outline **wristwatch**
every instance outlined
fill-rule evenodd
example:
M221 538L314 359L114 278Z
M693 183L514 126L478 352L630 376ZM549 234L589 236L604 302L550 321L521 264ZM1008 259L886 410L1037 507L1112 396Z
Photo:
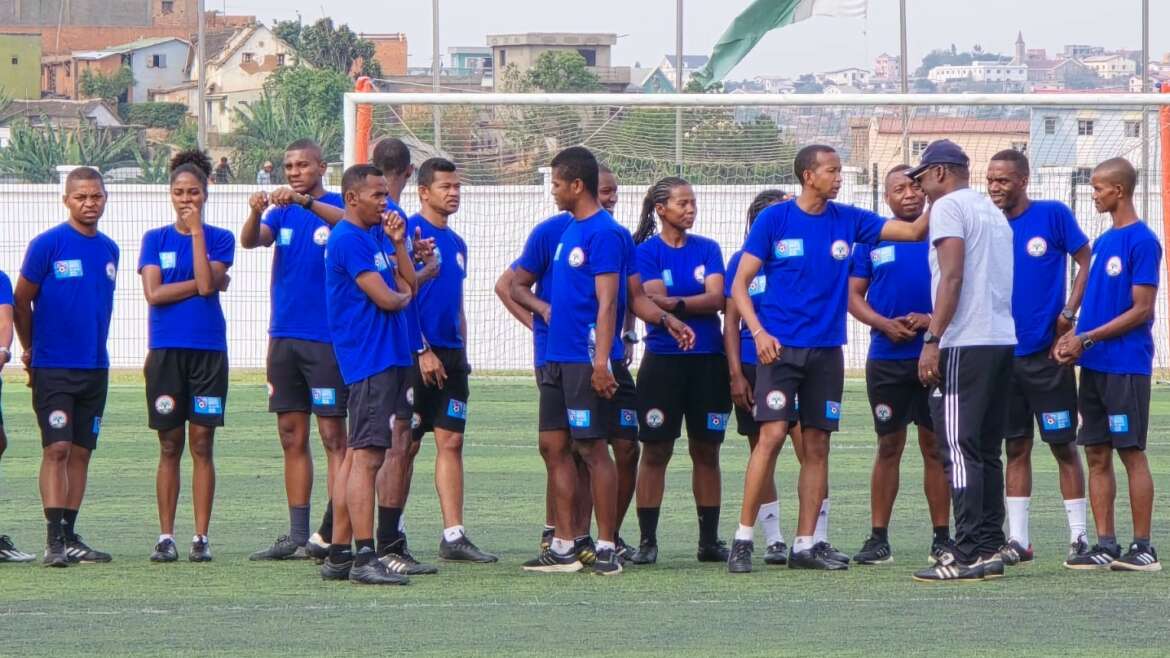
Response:
M1092 348L1097 342L1086 334L1082 334L1078 337L1081 341L1083 350L1086 351Z
M305 193L305 201L300 204L303 208L308 210L312 207L314 200L311 195Z
M640 339L636 331L632 330L622 333L622 340L627 343L632 344L636 344L640 342Z
M1071 323L1076 323L1078 319L1076 314L1073 310L1065 308L1060 314L1060 316Z
M941 338L932 333L929 329L924 333L923 339L925 344L935 344L940 342Z

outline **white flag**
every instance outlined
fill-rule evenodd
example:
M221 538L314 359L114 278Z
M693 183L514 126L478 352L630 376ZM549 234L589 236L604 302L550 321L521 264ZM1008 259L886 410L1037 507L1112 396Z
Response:
M793 15L793 22L798 22L816 16L852 18L866 18L868 0L801 0Z

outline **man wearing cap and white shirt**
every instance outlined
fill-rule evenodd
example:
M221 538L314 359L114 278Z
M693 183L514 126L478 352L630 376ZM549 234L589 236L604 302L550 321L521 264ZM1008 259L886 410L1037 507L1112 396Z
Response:
M1004 392L1008 389L1016 337L1011 305L1013 278L1013 233L1004 215L989 198L969 188L969 159L959 146L946 139L932 142L924 152L920 165L907 174L918 181L930 201L930 256L934 311L919 364L919 377L931 390L930 403L951 486L956 531L954 551L944 553L935 565L914 574L915 581L969 581L1002 576L1004 567L997 550L1004 544L1004 486L1001 450L1007 402Z

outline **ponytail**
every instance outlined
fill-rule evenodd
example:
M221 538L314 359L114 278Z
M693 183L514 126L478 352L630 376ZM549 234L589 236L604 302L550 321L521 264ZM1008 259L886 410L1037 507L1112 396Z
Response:
M751 227L757 217L762 211L771 206L781 202L786 201L791 198L787 193L779 189L767 189L760 192L752 201L748 209L745 233L750 232Z
M690 184L685 180L678 177L668 177L660 180L649 188L643 201L639 224L633 237L635 243L640 244L651 237L656 233L656 205L665 204L675 188Z

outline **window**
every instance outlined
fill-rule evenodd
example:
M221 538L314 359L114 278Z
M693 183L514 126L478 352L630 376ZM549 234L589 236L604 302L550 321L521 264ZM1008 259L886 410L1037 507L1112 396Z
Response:
M1092 120L1078 119L1078 136L1092 136L1094 133L1094 126L1095 122Z
M249 52L245 52L241 54L243 63L251 63L255 61L255 57L254 53Z
M596 49L578 49L577 51L585 60L586 66L596 66Z
M920 158L922 154L926 149L929 143L926 141L916 141L911 142L911 158L916 159Z
M174 0L162 0L161 5L161 12L164 14L169 14L173 13L174 9Z
M278 53L276 56L276 66L284 66L286 62L286 55L283 53Z
M1049 135L1053 135L1056 133L1056 129L1057 121L1056 117L1044 117L1044 134Z
M1091 184L1091 179L1092 169L1087 167L1083 167L1081 168L1077 168L1074 172L1073 179L1073 183L1079 185L1087 185Z
M166 58L165 54L157 54L151 55L147 65L148 68L166 68Z
M12 56L11 59L11 65L15 66L20 64L19 63L19 57L17 56Z
M1128 138L1141 138L1141 122L1136 120L1132 121L1124 121L1124 135Z
M498 68L502 69L507 66L507 57L505 49L500 49L499 54L499 64Z

